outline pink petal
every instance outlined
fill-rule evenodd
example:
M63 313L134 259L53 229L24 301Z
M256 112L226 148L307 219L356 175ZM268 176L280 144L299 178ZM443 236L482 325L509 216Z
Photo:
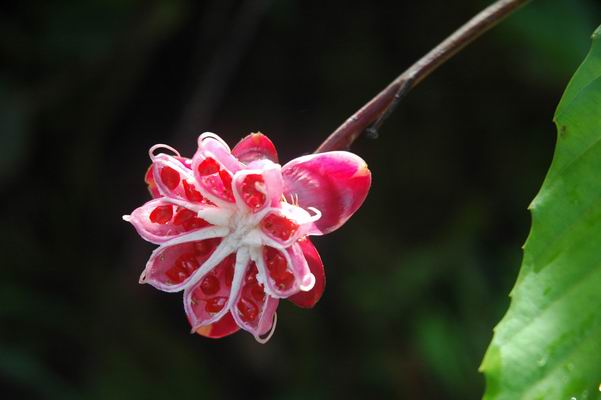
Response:
M342 151L333 151L324 153L308 155L294 159L281 168L284 180L284 193L287 198L298 198L298 205L303 208L313 207L319 210L323 216L314 223L322 234L329 233L344 224L361 205L366 198L371 182L371 174L365 162L359 157L351 153Z
M252 133L243 138L232 150L232 154L242 162L246 164L256 160L267 159L275 163L278 163L278 156L275 147L269 138L258 131L257 133Z
M193 164L194 166L194 157L200 157L203 158L210 157L214 159L232 174L244 168L244 165L234 157L226 143L216 135L211 133L203 133L198 140L198 150L193 158Z
M162 196L158 188L154 178L154 174L155 164L151 163L145 174L145 181L148 185L148 189L153 199ZM191 160L180 156L174 157L183 164L186 168L191 170ZM155 157L153 148L161 148L161 145L155 145L151 150L151 158L154 159Z
M312 290L316 282L316 279L310 269L302 248L298 242L287 248L287 252L290 258L291 263L300 291L305 292Z
M254 255L258 269L261 273L262 284L266 286L266 292L274 297L281 298L286 298L298 292L301 282L304 277L303 271L298 271L299 267L295 269L290 253L282 251L269 246L263 246L262 251L258 254ZM298 266L300 260L295 259ZM305 271L308 272L308 267Z
M195 271L211 256L220 242L221 238L215 238L215 232L218 228L211 227L201 230L194 234L198 236L199 240L180 243L164 247L160 247L153 252L140 278L140 283L148 283L158 289L167 292L174 292L182 290L188 283L194 275ZM204 233L207 238L200 239Z
M192 167L193 173L201 193L211 201L221 206L226 207L233 205L235 200L232 190L232 182L234 174L244 167L235 157L231 155L229 149L225 143L215 135L205 133L199 137L198 143L199 147L192 160Z
M246 273L242 288L238 294L234 306L231 311L235 321L241 328L253 334L257 340L262 341L261 337L271 331L273 325L275 312L278 306L279 300L268 295L264 291L262 286L256 281L257 272L257 268L255 264L251 263Z
M133 211L130 216L125 216L124 219L133 225L142 238L152 243L161 244L183 234L210 226L208 222L196 216L196 212L182 207L176 206L169 202L163 197L150 201Z
M269 164L260 169L256 169L238 172L235 177L233 183L234 194L240 207L246 208L254 213L256 213L268 206L279 206L282 194L283 186L283 182L281 174L281 167L266 160Z
M207 273L193 285L186 288L183 295L184 307L188 320L194 332L201 327L210 325L222 319L228 313L230 300L230 294L232 290L232 283L234 275L235 254L231 254L224 259L213 269Z
M201 203L206 202L197 187L189 164L190 160L175 157L164 154L159 154L154 157L152 170L153 172L153 177L152 181L161 195L186 201L196 203ZM152 187L150 182L148 187Z
M322 261L316 249L309 239L303 239L298 241L298 245L302 251L310 269L315 278L315 283L312 289L304 292L302 291L288 298L292 302L296 305L303 308L310 308L314 307L321 297L325 288L325 275Z
M233 318L230 312L229 312L222 317L222 318L215 322L211 324L204 326L199 327L195 332L200 335L210 338L218 339L232 334L236 332L240 329Z
M291 245L303 236L313 234L321 234L321 231L316 227L315 223L320 217L319 213L312 215L302 208L282 201L278 208L273 208L263 218L260 223L261 232L264 233L264 241L269 244L275 243L286 248Z

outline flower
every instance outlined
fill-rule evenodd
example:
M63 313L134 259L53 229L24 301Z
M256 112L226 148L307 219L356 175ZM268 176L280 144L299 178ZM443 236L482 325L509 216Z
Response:
M133 225L142 238L159 246L152 254L140 278L140 283L147 283L164 292L183 292L184 308L193 332L212 338L219 338L235 332L241 328L253 334L258 341L267 342L275 327L275 314L279 299L288 299L300 307L312 308L324 291L325 279L322 261L308 236L328 233L342 226L364 201L371 183L371 175L364 161L353 153L337 151L299 157L282 166L278 162L275 147L267 137L259 133L250 134L239 142L232 151L223 140L213 133L203 133L198 140L198 150L191 159L181 157L177 151L167 145L154 145L149 152L152 163L145 178L153 199L122 218ZM155 153L158 149L167 149L176 154Z

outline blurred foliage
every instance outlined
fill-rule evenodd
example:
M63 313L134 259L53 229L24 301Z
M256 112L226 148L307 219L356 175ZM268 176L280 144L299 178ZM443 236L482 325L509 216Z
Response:
M601 345L598 340L601 333L601 308L599 249L601 242L601 215L598 210L601 193L598 171L601 167L601 150L596 146L601 138L601 42L601 25L594 34L591 51L570 82L563 96L554 118L558 131L557 146L550 170L540 191L530 205L533 220L531 232L524 247L524 259L516 285L511 294L512 302L507 314L495 329L495 335L481 367L486 374L487 386L486 399L601 399L599 379L601 375Z
M507 32L505 39L509 43L520 42L527 46L520 50L517 67L525 70L533 79L552 82L564 78L575 70L583 56L588 50L588 42L582 39L590 36L591 31L598 23L598 17L601 12L601 6L594 2L583 2L568 0L556 0L552 1L534 1L500 27ZM561 35L556 34L561 31Z
M515 277L530 220L525 208L541 183L551 158L554 138L550 117L571 72L583 55L589 34L601 18L594 0L537 0L446 64L411 94L381 130L379 140L359 140L353 150L368 161L374 176L373 188L363 209L341 230L316 241L327 268L328 288L316 310L299 310L286 303L280 307L277 333L265 347L243 333L217 342L190 335L179 297L137 285L138 276L153 246L143 243L120 218L148 198L142 179L148 163L146 151L153 143L169 143L191 155L198 132L217 131L231 144L250 131L261 130L275 141L283 161L313 150L329 132L421 55L478 11L483 1L376 2L226 1L21 1L2 6L0 14L0 173L4 219L0 233L3 259L0 283L0 383L4 398L154 398L175 397L304 399L349 398L478 398L485 380L476 371L494 327L508 305L507 294ZM184 110L193 103L191 127Z

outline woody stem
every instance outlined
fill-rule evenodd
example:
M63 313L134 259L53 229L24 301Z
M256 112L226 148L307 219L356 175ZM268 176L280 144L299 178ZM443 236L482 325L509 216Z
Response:
M317 148L316 153L334 150L347 150L360 135L364 131L375 135L386 118L393 112L400 100L406 96L409 91L437 68L485 32L492 28L507 16L531 0L498 0L476 15L391 82L388 86L357 111L341 125Z

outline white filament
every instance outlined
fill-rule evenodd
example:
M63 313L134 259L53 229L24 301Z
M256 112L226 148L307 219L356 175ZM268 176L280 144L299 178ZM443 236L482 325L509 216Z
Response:
M228 152L232 152L226 142L217 135L215 133L209 132L203 132L199 137L199 141L198 139L199 144L206 139L210 138L215 140L222 144L228 151Z
M165 144L157 144L153 146L149 149L149 153L148 153L151 160L154 161L157 156L157 155L154 154L155 150L162 148L167 149L173 152L177 157L181 157L180 153L177 150L170 146Z
M260 344L264 344L268 342L274 334L277 323L277 313L274 313L274 317L272 326L270 331L266 337L262 339L259 335L255 336L255 338Z

